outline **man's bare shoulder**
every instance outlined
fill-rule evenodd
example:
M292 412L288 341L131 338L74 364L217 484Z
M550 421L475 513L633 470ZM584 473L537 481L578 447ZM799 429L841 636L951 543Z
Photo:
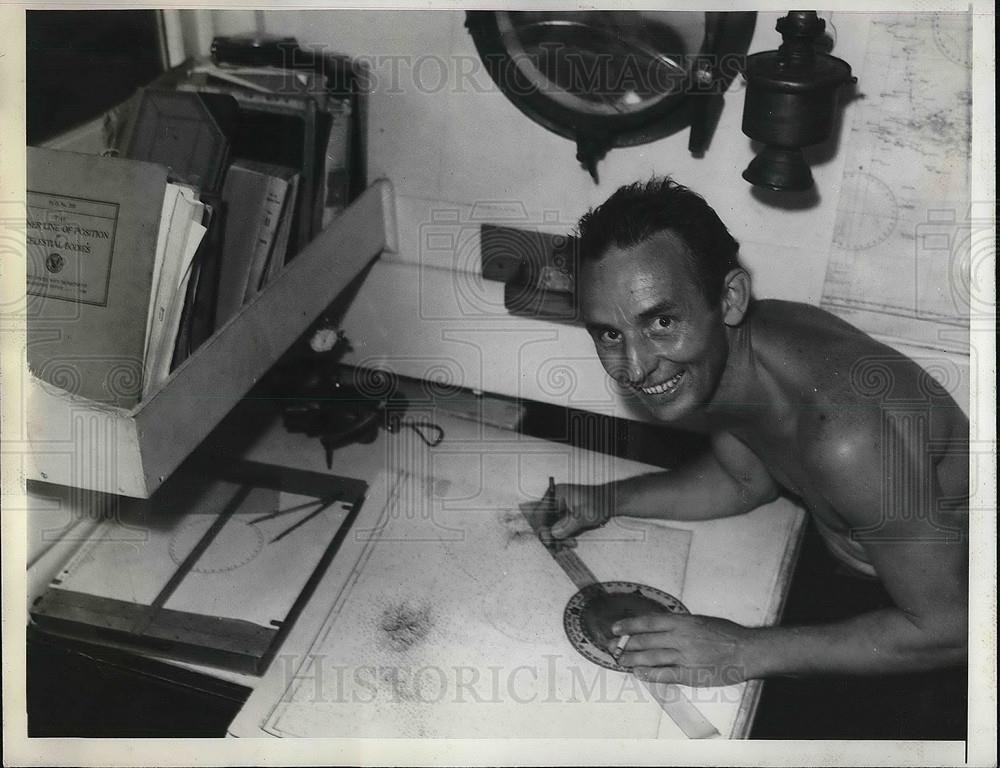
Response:
M797 392L799 402L871 408L891 402L925 402L939 404L953 401L944 389L914 361L825 310L797 302L768 300L756 302L751 316L754 352L783 385Z
M754 319L754 349L777 379L796 416L796 440L799 458L804 469L822 484L850 484L852 491L864 495L875 492L891 458L917 462L929 454L929 444L955 444L967 438L968 420L945 390L917 363L822 309L790 302L762 302ZM947 458L940 465L958 466L962 462Z
M753 326L755 345L760 342L770 345L780 345L788 349L792 348L807 358L815 356L827 359L833 344L841 352L848 351L852 354L861 353L892 353L891 349L844 320L821 308L804 303L780 300L758 300L753 303L749 318Z

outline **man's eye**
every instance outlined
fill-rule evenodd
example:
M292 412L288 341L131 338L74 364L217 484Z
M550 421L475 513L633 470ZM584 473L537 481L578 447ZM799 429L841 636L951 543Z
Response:
M600 341L605 344L614 344L621 340L621 333L615 330L608 329L601 332L599 336Z
M674 322L671 317L665 316L657 316L654 322L655 327L659 329L667 329L673 326Z

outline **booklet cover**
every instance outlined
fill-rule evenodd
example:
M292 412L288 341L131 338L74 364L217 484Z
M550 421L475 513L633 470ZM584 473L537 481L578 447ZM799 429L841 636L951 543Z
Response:
M28 364L35 376L64 390L103 403L131 409L138 401L142 390L144 348L168 169L151 163L27 147L26 271Z

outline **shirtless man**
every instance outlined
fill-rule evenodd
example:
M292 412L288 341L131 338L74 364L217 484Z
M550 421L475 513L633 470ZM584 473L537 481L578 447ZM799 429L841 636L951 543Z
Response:
M616 636L630 635L620 662L646 679L692 685L718 685L771 676L860 675L918 671L963 664L967 656L967 571L968 421L954 402L917 364L821 309L789 301L752 301L750 276L738 262L738 245L715 213L699 196L667 179L624 187L580 221L580 264L577 287L582 312L602 363L611 376L631 388L656 420L710 435L711 451L679 468L614 483L613 495L598 486L560 485L555 490L567 513L550 528L558 540L606 522L611 515L700 521L745 513L787 491L802 500L830 549L846 567L879 580L892 600L887 607L819 625L748 628L711 616L654 615L624 620L612 627ZM600 501L610 496L616 499L613 510Z

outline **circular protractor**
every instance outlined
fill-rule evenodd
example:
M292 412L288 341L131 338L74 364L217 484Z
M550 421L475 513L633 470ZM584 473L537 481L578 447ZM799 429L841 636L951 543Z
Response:
M576 593L568 602L564 612L564 627L568 638L579 653L592 662L606 668L618 671L628 671L616 662L607 648L614 638L609 628L620 619L661 612L688 614L687 608L675 597L661 590L639 583L623 581L613 581L588 585Z

